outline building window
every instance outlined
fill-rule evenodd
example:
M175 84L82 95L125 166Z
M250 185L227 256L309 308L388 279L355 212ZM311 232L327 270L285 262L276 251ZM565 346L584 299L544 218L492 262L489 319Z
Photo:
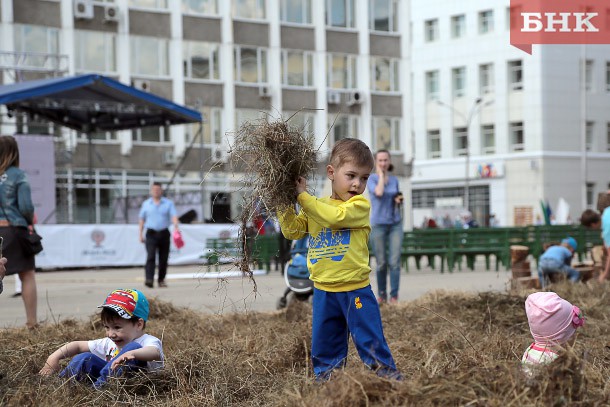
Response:
M129 0L129 6L132 7L151 8L162 9L166 9L167 7L167 0Z
M313 53L309 51L282 50L281 56L282 58L282 84L288 86L309 87L313 86Z
M592 121L587 121L586 123L585 136L585 141L586 151L591 151L593 150L594 142L594 122Z
M298 24L312 24L312 9L311 0L281 0L281 21L284 22Z
M372 144L373 150L385 149L391 151L400 151L400 118L378 117L373 117L372 124L372 137L373 135Z
M132 74L140 75L161 76L167 76L169 73L168 60L168 40L154 37L135 36L131 35L130 38L131 51L130 49L131 61L130 70Z
M267 50L262 48L235 47L235 78L237 83L267 83Z
M116 72L116 35L97 31L75 30L74 41L75 39L75 68L77 72L93 71L98 72L106 72L111 73Z
M424 30L425 28L424 34L425 42L433 42L438 40L439 36L439 24L438 19L433 19L429 20L424 21Z
M55 54L59 54L59 29L40 26L14 24L14 36L15 52L22 53L32 53ZM40 60L41 65L45 64L43 59Z
M438 100L439 96L439 70L431 71L426 72L425 77L426 82L425 83L427 100Z
M371 65L371 90L382 92L399 92L399 59L380 57L371 57L370 61Z
M292 128L298 129L300 131L304 134L313 134L315 130L315 113L310 111L302 110L297 112L293 112L285 111L283 114L283 119L288 121L288 125Z
M452 85L453 97L458 98L456 97L461 97L465 95L466 83L466 68L464 67L452 68Z
M523 90L523 81L522 60L515 60L513 61L508 61L508 71L509 79L508 77L509 90Z
M87 141L90 134L92 140L98 142L118 142L117 132L113 131L96 131L88 134L86 133L78 133L78 137L81 142Z
M354 28L355 26L355 7L354 0L326 0L326 24L331 27Z
M162 127L145 127L132 130L132 139L134 143L169 143L170 141L169 127Z
M522 122L510 122L509 125L509 133L510 147L511 151L515 152L520 151L524 151L524 130Z
M182 0L182 12L186 14L195 14L218 15L218 7L217 0Z
M478 15L478 19L479 33L482 34L493 32L494 28L493 14L493 10L488 10L484 11L480 11Z
M246 122L251 125L255 125L260 124L264 121L269 121L269 113L264 111L253 109L235 109L235 119L236 129L240 129Z
M584 79L585 85L585 90L589 92L593 90L594 88L594 78L593 73L594 61L592 60L586 60L584 69L585 69L584 75L585 75Z
M202 126L204 146L215 146L222 145L224 142L222 128L222 112L221 108L215 107L202 107L200 110L206 122L204 126ZM186 142L191 143L200 129L200 124L193 124L186 126Z
M479 66L479 74L480 94L482 95L486 94L493 93L494 89L493 64L483 64Z
M219 48L218 44L212 43L193 41L183 41L183 56L184 76L189 79L220 80L219 53Z
M395 32L398 30L397 24L398 8L397 0L369 0L369 15L370 17L369 28L374 31Z
M610 92L610 62L606 62L606 91L609 92Z
M264 20L266 17L265 0L232 0L233 17L239 18L250 19Z
M357 81L356 76L356 55L328 54L328 80L327 82L331 88L338 89L355 89Z
M464 14L459 15L451 16L451 38L460 38L466 35L466 18Z
M594 205L595 185L594 183L588 182L586 184L586 203L587 207L591 207Z
M427 130L428 152L428 158L433 159L441 157L441 143L440 130Z
M358 132L359 116L342 114L336 115L328 114L328 125L331 142L332 144L342 139L350 137L351 138L359 138Z
M454 132L455 154L457 156L464 156L468 154L468 133L467 128L463 127L454 128Z
M495 142L495 136L494 125L481 125L482 149L482 154L495 154L496 149Z

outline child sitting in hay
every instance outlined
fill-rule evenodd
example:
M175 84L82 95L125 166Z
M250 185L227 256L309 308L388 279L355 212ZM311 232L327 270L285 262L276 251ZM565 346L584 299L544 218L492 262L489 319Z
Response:
M568 237L562 240L561 245L552 246L547 249L540 258L538 266L538 275L542 289L548 285L548 280L552 274L564 273L571 282L578 282L581 277L578 271L571 267L571 263L573 255L577 248L577 243L575 239L571 237Z
M64 358L73 357L66 368L60 372L60 377L74 378L80 381L89 379L97 389L105 384L110 376L119 376L126 372L144 370L153 371L162 367L164 358L161 341L157 338L144 332L149 313L148 301L143 293L137 290L125 289L118 289L108 295L104 303L97 308L102 308L101 319L107 334L107 338L85 341L74 341L62 346L49 356L40 374L49 375L60 370L59 361Z
M525 307L529 325L534 341L527 349L522 358L522 367L529 376L534 373L533 366L549 364L555 360L566 343L573 343L575 330L584 325L585 321L584 315L578 307L561 298L555 292L537 292L528 296L525 303Z
M348 333L351 333L352 339L364 363L379 375L397 379L401 378L383 333L381 318L378 304L370 284L369 254L367 245L370 231L370 203L363 195L370 174L374 166L374 160L370 149L360 140L347 138L341 140L333 147L326 175L332 182L332 197L318 199L306 192L307 184L305 178L299 176L296 186L297 199L302 209L298 216L293 208L286 209L279 217L282 232L286 238L296 240L310 234L307 264L314 284L311 352L314 372L317 380L328 380L333 369L344 366L348 352Z

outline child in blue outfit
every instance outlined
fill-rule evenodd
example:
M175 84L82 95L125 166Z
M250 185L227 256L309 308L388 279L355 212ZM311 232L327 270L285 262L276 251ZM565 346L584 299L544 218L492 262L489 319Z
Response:
M543 288L546 286L548 275L555 273L565 273L569 280L573 282L576 282L580 280L580 273L571 267L571 263L574 251L577 249L577 243L575 239L571 237L568 237L562 240L561 245L552 246L547 249L540 258L538 266L538 272L540 283Z
M292 208L279 215L281 230L286 238L296 240L309 235L309 247L307 257L307 265L310 271L310 278L314 283L312 330L312 358L314 373L318 380L327 380L334 368L344 367L348 351L348 340L350 334L360 356L365 364L379 375L400 379L400 375L384 336L378 303L371 288L368 245L370 230L370 204L363 194L374 163L371 151L362 141L348 138L340 140L333 148L326 174L332 184L332 196L319 199L308 194L306 180L302 177L297 180L297 200L302 209L298 216Z
M85 341L74 341L62 346L49 356L40 374L49 375L60 370L59 361L64 358L73 357L65 369L60 372L60 377L74 378L79 381L90 380L97 389L105 384L110 376L119 376L128 371L146 370L151 371L156 370L162 367L164 358L161 341L152 335L145 334L144 330L149 313L149 304L143 293L137 290L119 289L110 293L103 304L97 308L102 308L101 319L106 331L107 337L100 339Z

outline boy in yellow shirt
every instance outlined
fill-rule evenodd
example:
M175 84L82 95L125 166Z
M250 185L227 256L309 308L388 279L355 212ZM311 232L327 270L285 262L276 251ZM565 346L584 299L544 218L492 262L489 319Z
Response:
M287 239L298 240L309 234L309 246L307 260L311 279L314 283L312 333L312 359L315 377L319 380L328 380L333 369L344 366L348 350L348 335L350 334L361 358L365 364L379 375L398 379L402 378L396 366L384 336L378 304L370 285L370 275L368 244L370 229L370 203L363 195L370 174L375 165L371 150L360 140L348 138L335 143L326 172L332 184L332 197L318 199L306 192L307 182L301 176L297 181L298 202L302 209L298 216L293 208L279 215L282 232Z

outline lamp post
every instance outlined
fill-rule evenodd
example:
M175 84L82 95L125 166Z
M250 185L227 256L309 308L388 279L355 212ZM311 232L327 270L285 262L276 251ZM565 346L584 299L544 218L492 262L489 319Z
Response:
M470 162L469 139L469 131L471 123L483 100L480 96L475 100L467 116L462 113L451 106L437 99L437 104L447 108L464 120L466 130L465 137L465 186L464 201L465 210L469 212L469 187L470 179L469 172ZM489 104L493 101L488 101L485 105Z

